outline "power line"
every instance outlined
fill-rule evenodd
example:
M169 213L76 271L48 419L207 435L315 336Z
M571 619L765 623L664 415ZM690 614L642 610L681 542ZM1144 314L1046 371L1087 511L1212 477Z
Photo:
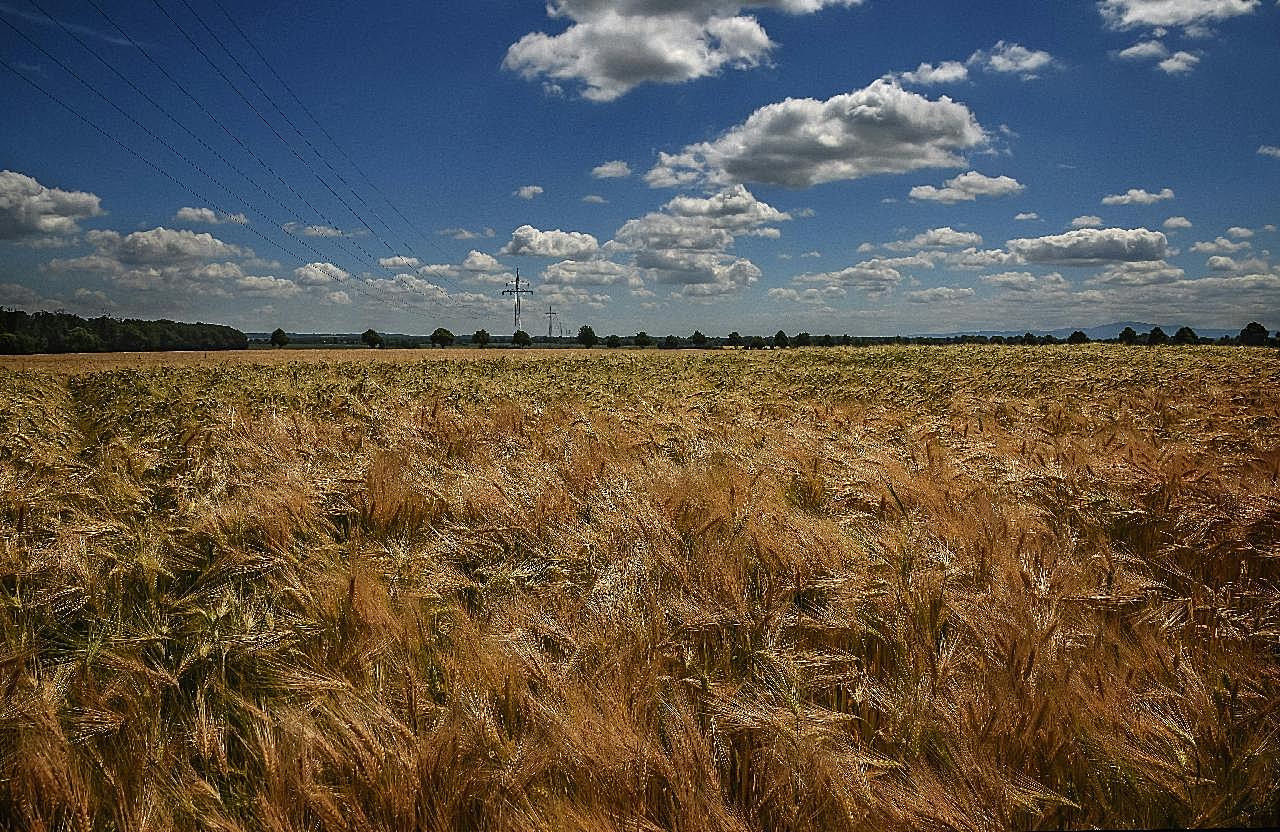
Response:
M390 234L391 228L381 216L311 142L307 137L247 71L237 62L241 68L259 90L275 107L277 111L312 151L352 194L363 207L368 210ZM215 0L215 4L239 35L276 79L315 123L320 127L321 131L341 153L341 149L300 100L271 64L221 3ZM403 247L408 251L412 251L412 246L402 242ZM223 49L231 54L224 43Z
M248 36L219 0L214 0L215 4L272 75L321 133L374 192L378 194L411 231L413 231L429 245L433 246L443 254L449 256L440 245L406 217L385 193L381 190L329 132L263 53ZM390 231L390 226L373 210L374 216ZM353 187L352 191L363 204L368 206ZM339 178L346 184L346 180L339 174ZM413 247L404 243L406 250Z
M55 18L35 0L29 0L29 3L123 81L132 89L225 165L238 174L290 215L295 213L273 194L228 159L125 75L59 20ZM271 220L262 210L254 206L246 200L241 200L259 215ZM286 228L280 227L283 232L309 248L305 241L299 239ZM318 256L324 256L312 247L312 252Z
M231 130L157 60L147 49L124 30L99 4L96 0L86 0L125 40L142 54L152 66L168 80L189 100L244 151L250 156L282 186L289 190L295 197L323 222L333 226L310 201L288 182L267 162L256 153L236 133ZM359 261L359 256L340 243L334 243L346 254ZM286 228L281 227L283 231L293 237L294 235ZM292 215L296 213L286 207L285 210ZM317 252L318 257L325 257Z
M260 85L255 77L248 71L223 40L207 23L187 0L179 0L201 26L219 46L284 121L302 140L307 146L338 178L359 199L359 197L341 175L319 152L310 141L284 112L266 90ZM296 151L295 156L306 165L321 182L365 228L372 235L378 238L389 252L395 253L395 249L373 229L359 213L312 168Z
M23 80L94 130L108 139L198 200L225 214L229 213L213 200L201 194L140 153L124 141L100 126L66 102L0 57L0 65ZM245 227L252 233L296 260L307 259L290 250L282 244L265 236L250 225Z
M152 0L153 5L174 25L187 41L255 114L294 156L305 163L274 126L209 56L173 16L160 4L159 0ZM336 223L299 194L304 203L328 226L340 230ZM368 262L377 259L357 242L352 240L352 245L359 249ZM316 175L323 185L328 186L320 176Z
M271 123L262 112L211 58L190 34L158 0L151 1L235 93L258 117L299 162L306 166L316 179L357 218L369 233L373 234L392 254L396 250L373 229L365 220L315 169ZM283 119L315 154L362 203L366 205L349 183L317 149L229 48L225 42L209 25L188 0L179 0L192 16ZM359 169L318 120L284 81L226 10L219 3L219 7L237 31L313 121L355 168ZM439 244L419 231L423 238L446 257L450 256ZM413 228L412 224L383 193L384 199L401 218ZM352 241L369 259L374 258L364 247ZM337 224L325 218L327 224L336 228Z
M71 67L51 53L7 19L0 16L1 21L30 45L96 95L127 120L239 203L243 204L271 225L277 225L262 209L235 193L222 181L129 113L93 84L88 81ZM324 259L325 255L313 246L295 235L287 228L281 226L281 231L319 258ZM231 213L218 207L210 200L206 200L226 216ZM264 239L268 239L251 226L245 226ZM372 268L377 269L382 267L365 261Z
M200 193L136 150L123 140L99 125L55 94L0 57L0 65L16 75L81 121L202 203L209 205L224 215L230 213L216 201ZM306 257L298 254L279 242L270 238L251 225L245 225L248 231L266 243L278 249L296 261L307 261ZM214 178L125 113L120 112L197 170L218 184ZM289 236L322 259L324 255L301 239ZM42 49L42 53L59 64L85 85L94 88ZM339 286L357 286L362 293L367 294L364 287L358 281L348 284L333 280ZM372 300L390 305L385 299L369 295ZM21 31L12 26L6 19L0 19L21 35ZM109 104L115 105L103 96Z
M239 196L224 183L126 111L103 92L5 18L0 17L1 21L43 55L100 98L137 128L230 196L248 207L321 261L326 259L323 253L282 226L278 226L262 209ZM189 194L201 204L207 204L224 215L232 214L227 209L182 181L111 132L100 126L61 98L6 61L0 60L0 65L14 74L100 134ZM171 113L115 68L98 53L72 34L33 0L32 5L69 35L133 89L222 161L261 190L261 186L196 135ZM266 235L251 225L246 224L246 228L256 237L298 262L309 259ZM370 299L387 306L393 305L384 297L370 294L371 282L357 278L349 283L333 280L337 286L354 288ZM148 58L185 94L193 98L188 91L147 54ZM137 44L92 1L88 0L128 41ZM374 269L381 268L389 274L394 274L388 267L368 263ZM206 114L217 123L217 118L206 110Z

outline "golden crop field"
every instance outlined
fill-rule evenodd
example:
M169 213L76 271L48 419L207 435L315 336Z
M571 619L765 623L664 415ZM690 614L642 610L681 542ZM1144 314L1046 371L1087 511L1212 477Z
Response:
M1076 347L885 348L659 354L597 351L530 359L472 350L468 361L284 353L258 363L227 356L81 366L68 357L37 369L0 371L0 818L18 830L860 830L1148 827L1277 823L1280 813L1280 356L1274 349Z

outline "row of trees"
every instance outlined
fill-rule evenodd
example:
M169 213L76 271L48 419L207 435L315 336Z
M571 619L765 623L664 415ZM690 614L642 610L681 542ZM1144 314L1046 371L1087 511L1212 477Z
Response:
M836 336L829 334L815 336L805 331L791 336L781 329L772 336L744 336L735 330L723 338L712 338L696 330L685 339L672 334L659 339L642 330L627 339L614 333L601 339L590 325L581 327L573 341L588 348L603 344L607 348L630 346L645 348L656 346L660 349L726 347L754 349L824 346L866 346L881 344L1010 344L1018 345L1081 344L1092 341L1085 332L1078 330L1065 339L1028 332L1020 336L1001 336L965 335L946 337L854 337L847 334ZM1105 342L1140 345L1234 344L1248 346L1280 346L1280 331L1272 338L1264 326L1252 321L1238 335L1215 340L1198 336L1190 327L1180 327L1172 337L1157 326L1147 333L1139 333L1127 326L1116 338ZM459 338L446 328L439 327L427 339L433 347L451 347ZM386 345L384 337L372 328L360 335L361 342L373 349ZM470 344L483 349L495 341L487 330L479 329L466 340ZM516 347L530 347L535 341L526 331L514 332L509 342ZM269 339L274 346L283 347L289 343L289 336L280 328ZM411 346L417 343L393 344L393 346Z
M248 348L248 339L243 332L227 326L199 323L186 323L164 320L117 319L104 316L88 319L64 312L27 312L0 307L0 354L70 353L93 352L197 350L234 350Z

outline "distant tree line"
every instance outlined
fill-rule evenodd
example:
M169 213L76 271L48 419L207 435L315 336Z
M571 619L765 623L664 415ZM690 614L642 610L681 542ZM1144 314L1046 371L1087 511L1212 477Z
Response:
M535 345L620 348L701 349L734 348L752 350L842 346L860 347L893 344L932 345L974 344L1017 345L1083 344L1094 341L1083 330L1076 330L1065 338L1028 332L1022 335L887 336L815 335L805 331L790 335L781 329L772 335L743 335L736 330L723 337L709 336L697 330L687 336L654 336L642 330L629 337L613 334L601 338L590 325L583 325L573 338L534 337L522 329L511 336L493 336L483 328L468 336L456 336L444 327L437 328L428 336L384 336L371 329L358 336L289 336L281 329L271 334L270 343L280 347L292 342L320 346L361 343L372 348L384 347L405 348L465 346L484 348L491 345L521 348ZM1236 335L1217 338L1200 337L1191 327L1181 327L1171 336L1158 326L1143 334L1127 326L1114 338L1097 340L1102 343L1151 346L1170 345L1196 345L1280 346L1280 330L1273 335L1261 324L1252 321Z
M709 336L697 330L687 336L653 336L643 330L630 337L612 334L601 338L590 325L583 325L574 337L552 338L531 336L522 329L511 336L492 336L483 328L470 336L456 337L446 328L438 328L429 336L388 336L387 346L407 347L469 345L482 348L492 345L527 347L534 345L595 347L601 345L611 349L624 347L670 349L706 348L777 349L818 346L868 346L892 344L933 345L972 344L1042 345L1088 343L1094 341L1084 332L1078 329L1065 338L1028 332L1022 335L887 336L816 335L803 331L791 336L781 329L771 336L757 335L745 336L736 331L722 337ZM1144 334L1127 327L1116 337L1098 342L1149 346L1204 344L1258 346L1280 346L1280 331L1273 338L1261 324L1252 321L1237 335L1214 339L1199 336L1189 327L1181 327L1170 337L1159 326ZM360 337L367 346L383 346L382 336L371 330Z
M583 326L574 338L532 338L523 331L510 338L489 338L486 331L482 342L473 335L469 343L483 346L489 343L511 343L517 346L571 344L591 348L602 344L608 348L627 347L669 349L706 348L779 349L819 346L869 346L895 344L929 345L982 344L1029 345L1080 344L1093 342L1151 346L1168 345L1196 345L1280 346L1280 330L1273 336L1260 324L1251 321L1238 335L1215 338L1200 337L1191 327L1181 327L1171 336L1157 326L1149 332L1139 333L1127 327L1112 339L1092 339L1084 332L1078 329L1064 339L1048 334L1037 335L1030 332L1020 335L890 336L860 336L824 334L816 335L803 331L791 336L781 329L771 336L757 335L744 336L736 330L723 337L708 336L696 330L689 336L653 336L643 330L632 336L610 335L600 338L591 326Z
M164 320L115 319L106 316L88 319L64 312L43 312L30 313L0 307L0 354L70 353L89 352L199 350L235 350L248 348L248 339L244 333L229 326L199 323L186 323Z

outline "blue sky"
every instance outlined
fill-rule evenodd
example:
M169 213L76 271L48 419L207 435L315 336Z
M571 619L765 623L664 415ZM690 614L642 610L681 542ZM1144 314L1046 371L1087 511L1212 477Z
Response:
M524 328L545 333L548 304L568 329L590 323L600 332L799 331L869 334L1086 326L1127 319L1207 327L1280 326L1280 75L1280 8L1271 0L1114 0L1048 3L888 3L881 0L557 0L542 2L245 3L240 0L0 0L0 305L229 323L247 330L269 330L510 331L511 305L500 294L517 267L530 284Z

